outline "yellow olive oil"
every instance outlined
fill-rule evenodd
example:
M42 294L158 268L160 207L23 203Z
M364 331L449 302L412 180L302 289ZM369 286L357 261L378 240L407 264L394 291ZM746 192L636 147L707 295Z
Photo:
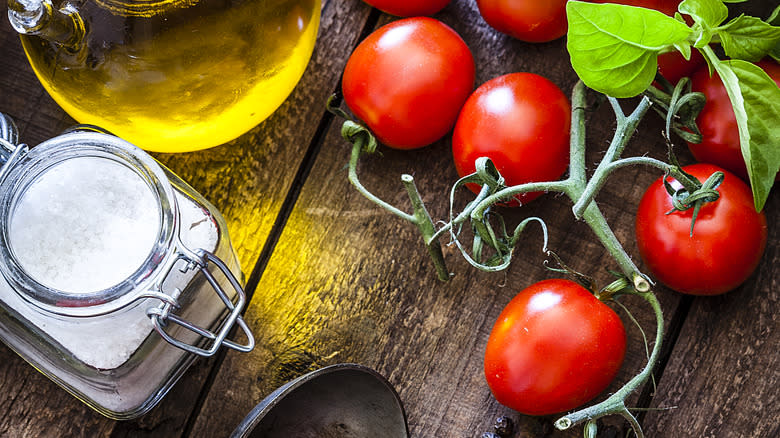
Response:
M314 47L320 16L320 0L83 0L76 6L86 29L85 36L77 47L71 48L34 36L22 36L23 47L38 78L54 100L78 122L97 125L147 150L162 152L180 152L202 149L225 143L241 135L269 116L288 96L302 76Z

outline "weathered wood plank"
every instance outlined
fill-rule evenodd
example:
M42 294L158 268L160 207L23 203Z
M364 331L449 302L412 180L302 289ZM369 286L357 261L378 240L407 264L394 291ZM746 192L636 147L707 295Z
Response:
M498 415L508 415L519 421L518 428L538 437L550 431L552 418L537 419L520 416L494 402L482 375L482 352L493 322L504 305L521 289L538 280L555 276L543 268L539 231L531 230L521 243L524 249L506 274L485 274L470 268L450 246L444 249L451 269L458 274L448 283L438 282L415 228L364 200L347 182L344 168L350 149L340 137L338 120L330 128L321 151L255 293L245 318L259 335L259 345L250 355L229 354L204 405L204 413L227 405L236 408L219 415L200 415L193 433L197 436L213 436L230 428L261 399L285 381L326 364L355 361L376 368L394 384L405 404L413 436L476 436L489 429ZM478 83L512 71L532 71L549 77L568 93L576 79L567 62L563 41L537 45L521 43L490 30L470 2L452 2L438 17L457 30L472 49L478 66ZM414 175L434 219L446 217L445 195L457 177L450 157L449 138L421 150L406 152L382 149L382 157L366 157L360 170L364 184L389 202L410 208L399 179L402 172ZM569 264L605 282L610 280L604 268L612 267L606 254L585 225L572 219L570 202L562 197L547 196L510 214L514 220L527 216L543 216L550 229L550 247L566 257ZM637 253L632 237L633 213L639 196L656 175L638 168L620 172L599 198L603 209L631 253ZM596 163L615 121L607 107L593 115L590 162ZM630 377L644 364L645 356L639 333L627 322L631 341L626 364L611 392ZM651 117L632 149L641 153L649 147L661 157L665 149L658 121ZM641 303L631 300L629 305L648 332L653 333L653 317ZM661 297L668 316L676 308L680 297L670 294ZM580 429L554 436L581 436ZM380 25L391 19L383 15Z
M780 264L780 252L776 243L780 234L775 219L769 221L769 245L757 272L740 288L719 297L698 298L694 301L689 314L658 387L659 400L653 403L656 408L676 407L672 410L654 411L647 415L648 433L653 436L742 437L780 437L778 389L780 385L780 329L778 311L780 307L780 289L778 271ZM768 218L777 218L780 213L780 199L775 192L765 206Z
M349 149L338 134L338 120L331 125L314 166L257 289L246 318L258 337L258 348L248 356L230 352L201 410L191 414L215 361L199 361L156 409L138 421L115 423L99 416L52 384L5 347L0 347L0 436L178 436L193 414L198 416L191 436L226 436L251 407L279 385L311 369L332 363L352 361L372 366L389 378L399 391L407 409L413 436L476 436L489 429L496 415L510 415L529 436L548 436L552 418L526 418L498 405L488 391L481 373L482 350L496 315L518 290L538 280L556 275L543 270L539 231L532 229L522 242L524 249L507 274L484 274L471 268L449 247L444 250L456 277L448 284L438 283L415 229L367 202L348 185L344 169ZM700 429L711 436L743 436L752 432L738 428L760 414L775 416L777 376L776 295L777 232L773 233L760 273L752 281L760 292L745 298L747 288L715 300L696 300L655 400L657 406L680 405L675 411L649 415L645 423L651 436L699 436ZM229 145L199 153L157 156L218 206L226 217L245 272L250 274L290 187L304 182L292 181L323 113L324 98L332 91L370 9L361 1L327 1L321 34L312 63L297 90L271 119ZM561 41L537 45L525 44L491 31L477 14L474 2L454 1L438 16L457 30L473 50L478 66L478 83L510 71L531 71L549 77L567 92L575 82ZM19 123L24 140L34 145L73 123L38 86L5 19L0 21L0 111L10 112ZM441 200L455 176L446 139L424 150L404 153L383 149L384 158L368 157L360 168L366 185L394 203L409 206L397 176L407 171L414 175L434 218L445 218L446 204ZM551 231L550 247L562 255L571 266L609 282L609 258L585 225L572 220L568 199L547 196L509 215L515 220L530 214L545 218ZM635 202L655 175L647 170L627 169L617 174L598 200L628 252L636 254L632 231ZM607 107L592 115L589 163L597 163L614 123ZM651 114L628 152L665 155L658 122ZM645 363L639 333L628 323L630 348L626 363L611 392ZM642 304L632 300L628 304L649 334L653 332L652 317ZM658 289L668 319L678 307L680 296ZM715 415L714 425L698 423L687 428L690 415ZM776 436L771 423L757 423L753 436ZM723 323L724 308L744 306L743 300L750 304ZM711 374L726 377L722 390L707 384ZM731 350L741 336L746 345L740 357ZM770 217L777 217L777 196L770 201ZM580 430L552 436L581 436ZM713 407L695 409L701 399ZM695 377L688 369L689 360L696 365ZM683 146L681 161L691 160Z

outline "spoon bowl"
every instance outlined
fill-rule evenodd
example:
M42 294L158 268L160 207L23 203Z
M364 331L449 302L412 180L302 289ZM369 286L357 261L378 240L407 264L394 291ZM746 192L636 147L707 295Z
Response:
M290 381L269 395L249 413L232 434L230 438L307 438L311 437L326 438L336 437L343 438L361 437L390 438L408 438L409 434L405 412L399 396L389 382L374 370L358 364L337 364L317 370Z

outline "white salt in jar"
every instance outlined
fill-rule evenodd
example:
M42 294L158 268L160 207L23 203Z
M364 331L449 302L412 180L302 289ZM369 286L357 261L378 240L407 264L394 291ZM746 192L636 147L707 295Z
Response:
M117 419L136 418L154 407L197 356L211 356L222 346L242 351L252 350L255 341L240 315L245 303L238 264L221 214L197 192L140 149L116 137L96 132L70 132L31 148L15 144L15 135L6 120L2 120L6 138L0 138L0 230L0 338L23 358L68 391L104 415ZM237 324L243 332L244 343L228 340L227 334Z

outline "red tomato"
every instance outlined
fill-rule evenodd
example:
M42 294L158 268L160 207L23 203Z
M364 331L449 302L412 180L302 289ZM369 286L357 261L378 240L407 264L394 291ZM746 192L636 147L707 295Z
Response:
M680 52L676 51L660 54L657 59L659 73L672 84L675 84L684 77L690 77L695 71L706 63L702 54L698 50L693 49L689 60L686 60Z
M566 6L567 0L477 0L477 5L482 16L489 25L500 32L507 34L523 41L536 43L550 41L561 37L567 32Z
M509 186L530 182L539 182L555 180L563 174L568 165L571 110L568 99L556 85L544 77L530 73L514 73L492 79L479 87L467 100L458 118L453 135L452 146L455 165L459 175L464 176L475 172L475 160L483 155L490 158ZM520 194L516 199L521 203L526 203L540 196L540 192ZM469 185L473 191L478 192L480 187Z
M704 93L706 97L706 103L696 120L697 125L703 136L702 142L698 144L688 143L688 147L697 161L715 164L728 170L748 182L747 168L742 155L737 124L731 103L722 82L715 72L711 77L706 66L697 71L692 77L692 90ZM756 63L780 86L780 65L769 59Z
M718 295L734 289L746 280L757 267L767 242L767 226L764 214L755 212L751 190L744 182L730 172L725 171L725 178L717 190L721 197L714 202L704 204L699 211L691 238L690 228L693 209L667 214L674 206L660 178L648 188L640 202L636 218L636 235L639 252L648 269L658 280L672 289L684 293L696 295ZM702 182L716 171L724 171L719 167L708 164L696 164L682 168ZM682 187L677 181L669 178L670 183L676 188Z
M432 15L440 11L448 4L450 0L363 0L368 4L386 13L402 17L407 17L427 15Z
M546 415L570 410L587 402L603 391L615 377L622 364L626 347L626 333L622 322L614 311L577 283L568 280L554 279L539 282L520 292L504 309L494 325L487 344L484 363L485 376L492 393L501 404L528 415Z
M473 56L463 40L454 30L437 20L426 17L415 17L396 21L379 28L360 43L348 60L342 80L342 90L346 104L359 119L363 120L380 141L388 146L400 149L418 148L439 140L452 129L461 107L473 89L475 72Z

